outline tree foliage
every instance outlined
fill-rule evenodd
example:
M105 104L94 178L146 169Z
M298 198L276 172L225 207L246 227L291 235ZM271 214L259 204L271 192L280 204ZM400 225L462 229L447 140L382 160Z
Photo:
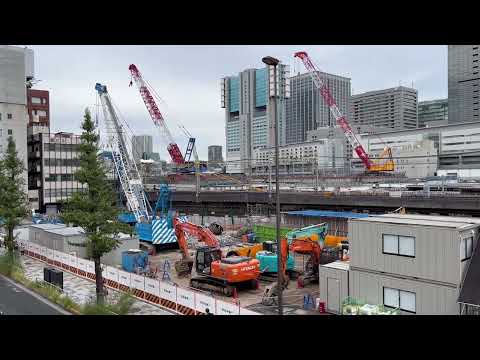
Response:
M27 215L28 209L28 201L25 189L25 181L23 175L26 169L23 162L19 158L15 142L11 136L8 139L7 151L0 160L0 225L6 228L7 235L5 240L9 253L13 253L14 247L14 238L13 234L14 228L20 224L23 218Z
M87 252L95 263L97 302L103 302L103 281L100 260L103 255L118 247L117 235L121 232L130 232L130 227L118 221L118 215L120 211L115 204L116 198L112 186L107 182L105 167L99 156L99 136L96 132L96 128L88 109L86 109L81 127L83 131L81 136L80 155L80 166L75 175L76 180L86 186L83 191L77 192L64 204L61 217L65 223L83 227L87 238Z

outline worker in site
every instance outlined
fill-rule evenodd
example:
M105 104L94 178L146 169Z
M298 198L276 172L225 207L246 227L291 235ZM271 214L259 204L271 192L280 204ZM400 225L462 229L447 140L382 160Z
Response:
M206 315L212 315L214 314L211 314L209 308L207 308L205 309Z

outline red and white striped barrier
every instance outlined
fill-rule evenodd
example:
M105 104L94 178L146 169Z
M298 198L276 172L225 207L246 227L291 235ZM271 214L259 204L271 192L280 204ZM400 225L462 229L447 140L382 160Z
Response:
M177 310L177 302L176 304L177 298L177 286L168 283L161 280L160 285L160 305L161 305L176 312Z
M131 288L131 274L127 272L119 270L118 273L119 290L126 292L129 292Z
M216 307L215 303L216 301L213 297L197 292L195 294L195 306L196 314L199 315L205 315L206 313L206 309L208 309L211 314L215 315L216 313Z
M87 275L87 278L93 281L95 281L96 277L95 272L95 265L93 261L87 260L86 263L87 267L86 271Z
M182 314L185 315L195 315L195 293L189 290L178 287L176 292L177 296L177 311Z
M240 308L238 305L226 302L220 300L216 300L216 315L240 315Z
M145 278L145 300L149 302L157 305L160 304L160 283L158 280L149 278Z
M117 269L113 267L107 266L105 272L104 270L105 285L113 289L118 289L119 287L119 278L118 269Z
M105 285L111 288L125 292L133 291L133 296L142 300L167 309L182 315L205 315L208 308L210 314L219 315L259 315L258 313L242 308L236 304L216 299L203 293L183 288L169 282L161 281L130 273L102 264L102 275L105 280ZM25 255L42 261L95 282L95 269L94 262L47 248L25 241L19 241L20 248L24 250Z
M47 258L47 264L52 265L54 264L54 250L52 249L47 248L46 256Z
M131 274L131 283L130 287L131 287L133 291L133 295L141 299L144 299L145 291L145 276L143 276L135 274Z
M77 274L85 278L87 277L87 260L79 258L77 258Z

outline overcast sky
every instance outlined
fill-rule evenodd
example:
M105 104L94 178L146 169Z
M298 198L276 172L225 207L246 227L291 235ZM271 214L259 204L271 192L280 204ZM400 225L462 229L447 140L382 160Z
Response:
M51 130L79 132L84 108L89 106L95 114L96 94L94 88L96 81L107 85L112 98L135 134L151 134L154 138L154 151L159 152L162 159L170 159L158 137L158 133L151 120L136 87L129 87L130 77L128 65L134 63L163 100L158 105L164 116L170 129L183 152L188 140L177 125L183 124L197 140L197 148L201 159L207 159L207 146L215 144L222 145L225 157L224 109L220 108L220 79L225 76L235 75L247 68L259 68L263 66L261 58L266 55L271 55L290 65L293 74L293 52L305 49L322 71L351 78L352 94L391 87L401 84L418 89L420 101L447 97L447 46L318 46L309 46L29 46L35 50L35 77L41 80L35 88L50 90ZM303 71L298 62L294 69Z

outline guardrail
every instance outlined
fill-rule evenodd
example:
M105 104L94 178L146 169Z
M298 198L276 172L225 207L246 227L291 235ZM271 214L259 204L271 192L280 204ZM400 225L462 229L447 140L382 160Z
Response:
M113 267L102 264L102 274L106 287L122 292L133 292L133 297L179 315L205 315L207 307L211 314L216 315L260 315L260 314L244 308L237 304L221 300L203 293L179 286L170 282L149 278L145 276L126 272ZM95 272L94 262L42 246L25 240L17 240L18 245L25 255L95 283Z

